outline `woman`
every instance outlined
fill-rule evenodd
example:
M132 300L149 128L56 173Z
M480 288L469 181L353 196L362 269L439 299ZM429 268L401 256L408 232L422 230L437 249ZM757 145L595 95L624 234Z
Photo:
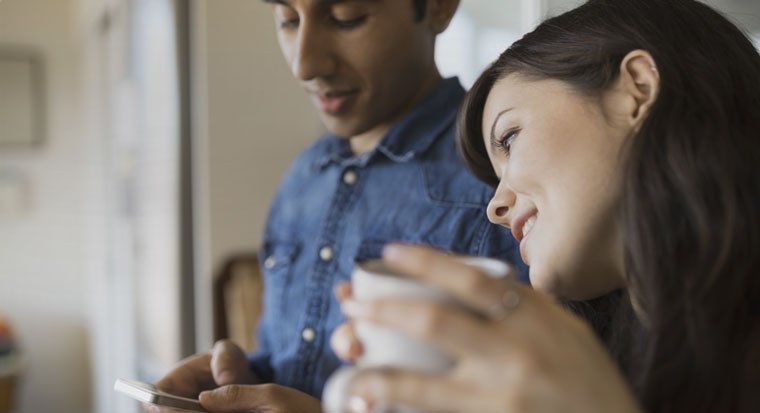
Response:
M348 298L348 286L338 289L347 316L377 322L425 339L450 351L459 362L446 376L426 376L407 371L372 371L362 375L353 387L352 409L358 410L377 402L406 404L433 411L592 412L760 412L760 217L756 210L760 200L760 56L744 34L714 10L693 0L592 0L581 7L547 21L508 49L478 80L467 97L459 117L459 143L462 154L474 173L497 189L487 211L492 222L512 228L536 290L491 279L425 247L390 245L383 256L390 266L452 293L470 309L453 309L423 302L389 301L361 303ZM624 290L608 329L597 335L587 322L567 311L554 300L591 300L620 289ZM345 330L333 339L335 351L350 358L360 351ZM521 302L504 317L489 317L509 292L519 291Z

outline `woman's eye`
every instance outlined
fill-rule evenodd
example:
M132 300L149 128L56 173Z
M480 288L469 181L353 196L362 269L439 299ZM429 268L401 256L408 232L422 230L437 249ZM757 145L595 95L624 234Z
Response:
M359 26L366 21L367 17L366 15L351 19L339 19L331 15L331 20L333 24L342 29L351 29L355 28Z
M515 138L516 138L520 130L514 130L509 132L508 132L499 139L497 143L499 148L507 155L510 155L511 147Z

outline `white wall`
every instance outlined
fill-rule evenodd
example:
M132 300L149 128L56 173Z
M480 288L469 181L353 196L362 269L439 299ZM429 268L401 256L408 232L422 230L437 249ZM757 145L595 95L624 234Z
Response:
M212 213L215 218L211 234L213 256L218 257L226 252L257 246L270 199L279 183L279 179L293 156L321 134L321 126L315 110L293 77L281 54L275 35L274 23L269 6L248 0L228 0L221 2L207 2L208 20L207 54L208 58L208 91L210 190Z
M282 56L277 43L271 8L259 1L239 0L212 1L195 0L193 4L194 26L194 63L196 96L195 131L198 152L196 181L199 186L196 236L199 241L197 269L199 274L197 286L198 346L202 349L211 345L210 275L230 253L258 249L269 204L282 176L291 160L298 152L323 133L317 113L292 75Z
M75 4L73 0L5 0L0 3L0 44L34 47L42 54L45 62L47 91L47 135L41 147L13 150L0 147L0 171L9 171L22 178L14 189L28 194L25 208L0 215L0 309L13 323L29 362L22 384L19 412L87 412L90 408L90 365L88 356L89 338L87 311L85 241L86 218L88 207L84 195L84 172L88 151L81 131L80 49L77 43L74 19Z

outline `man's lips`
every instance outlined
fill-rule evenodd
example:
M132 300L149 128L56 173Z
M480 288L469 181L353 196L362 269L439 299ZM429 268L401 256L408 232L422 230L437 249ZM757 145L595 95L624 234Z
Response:
M318 106L322 111L332 115L338 114L344 110L352 99L357 95L358 90L354 89L349 90L335 91L310 91L312 94Z

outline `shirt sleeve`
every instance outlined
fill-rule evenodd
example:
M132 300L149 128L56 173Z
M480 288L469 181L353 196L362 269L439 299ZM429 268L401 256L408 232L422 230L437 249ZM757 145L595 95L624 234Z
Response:
M273 382L274 377L274 373L270 363L270 353L259 350L249 354L248 357L249 368L259 380L260 383L268 383Z

